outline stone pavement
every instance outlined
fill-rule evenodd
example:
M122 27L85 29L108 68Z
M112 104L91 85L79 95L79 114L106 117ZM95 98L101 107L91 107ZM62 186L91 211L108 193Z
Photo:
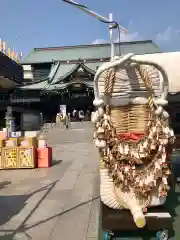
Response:
M47 133L49 143L53 148L53 167L48 169L22 170L9 170L0 172L0 239L27 240L97 240L99 209L99 188L98 165L98 159L97 152L92 143L92 128L90 123L73 123L70 130L55 127Z

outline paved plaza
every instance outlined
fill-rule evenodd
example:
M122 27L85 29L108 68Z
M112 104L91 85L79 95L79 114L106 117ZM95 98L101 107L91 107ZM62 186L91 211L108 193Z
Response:
M24 170L9 170L0 172L0 189L1 193L0 200L0 239L27 240L95 240L97 239L98 231L99 207L99 193L98 158L97 151L93 145L92 140L92 130L91 123L72 123L70 130L66 130L61 127L55 127L47 133L49 145L53 147L53 164L52 168L46 169Z
M85 122L83 123L71 123L71 130L65 130L62 126L56 127L46 133L49 145L53 147L53 166L48 169L20 170L14 170L0 171L0 239L11 240L98 240L99 216L99 190L98 155L97 151L92 142L92 135L93 133L91 123ZM174 220L175 237L173 239L178 240L180 235L180 230L179 226L180 222L180 188L176 186L176 193L170 196L168 200L168 204ZM179 176L180 166L179 156L174 167L174 171Z

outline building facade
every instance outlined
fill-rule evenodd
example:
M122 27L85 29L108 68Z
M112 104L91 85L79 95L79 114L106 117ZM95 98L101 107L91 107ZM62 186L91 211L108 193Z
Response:
M97 69L101 64L110 60L110 44L99 44L95 45L85 45L47 48L34 48L21 62L24 72L24 85L17 88L14 94L19 97L19 103L42 112L47 119L52 120L59 111L60 105L65 104L68 112L71 112L73 108L86 110L87 109L92 110L93 108L92 101L93 103L93 81L94 75ZM127 42L120 44L120 50L121 54L133 53L138 54L161 52L158 46L151 41L147 41ZM115 51L116 55L119 55L119 44L115 44Z
M17 63L13 60L11 59L2 52L0 50L0 89L12 89L20 85L22 85L23 77L23 69L21 65Z
M0 53L0 104L0 127L4 127L5 123L5 114L7 106L12 106L11 95L15 88L16 88L22 85L23 81L23 69L21 65L19 64L14 60L9 57L4 53L1 50Z

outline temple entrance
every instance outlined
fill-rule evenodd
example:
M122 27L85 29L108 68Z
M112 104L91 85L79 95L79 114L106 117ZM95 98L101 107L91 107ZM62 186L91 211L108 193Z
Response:
M69 95L69 104L68 108L76 108L77 110L81 110L85 111L89 108L92 108L93 104L93 91L91 87L87 86L88 85L80 81L75 80L77 81L71 83L68 89Z
M84 120L90 120L90 115L94 108L93 105L93 92L92 88L88 87L87 86L87 85L83 83L79 83L75 82L77 83L73 83L68 87L66 96L63 97L63 104L66 105L67 112L71 114L71 117L74 109L77 111L83 110L82 111L84 112L85 116Z
M73 99L69 98L64 101L65 106L66 104L67 110L68 112L72 112L74 110L72 109L80 110L84 110L82 111L86 112L88 108L89 109L93 110L93 97L86 96L80 97L79 97L75 99Z
M44 118L47 122L51 121L51 122L56 120L56 116L60 111L60 105L66 105L66 112L72 114L74 109L78 111L82 110L85 115L90 114L94 110L93 103L94 94L93 87L94 70L92 70L80 62L73 70L72 72L60 79L56 79L56 82L50 86L46 89L44 89L39 92L40 98L40 105L39 109L42 113ZM66 64L66 69L68 66Z
M67 111L71 116L71 120L73 121L77 121L78 119L73 117L73 110L76 110L78 113L81 109L84 113L84 120L90 120L91 113L93 110L93 98L91 97L80 97L76 99L68 99L66 102L67 106L66 104Z
M68 87L60 91L55 92L50 94L50 93L44 96L43 100L43 104L42 111L44 118L47 121L55 121L56 117L56 114L60 112L60 105L66 105L66 111L72 115L72 113L74 109L78 111L83 110L83 111L85 115L85 120L89 120L90 118L91 112L94 110L93 103L94 96L92 88L87 86L85 83L80 83L74 82L76 83L70 83ZM73 117L72 120L74 120Z

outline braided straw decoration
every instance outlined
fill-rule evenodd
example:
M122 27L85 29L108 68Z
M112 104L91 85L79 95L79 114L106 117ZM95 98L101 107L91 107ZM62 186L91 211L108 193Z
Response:
M105 72L104 79L105 77L105 87L104 85L105 92L105 96L110 96L113 90L114 83L116 72L115 68L112 68L106 71ZM105 110L106 114L109 114L110 112L110 106L108 105L106 105L106 109Z
M147 105L129 105L121 107L114 107L110 109L110 105L106 106L106 114L110 114L113 125L116 129L117 133L122 132L138 132L145 133L147 128L148 124L147 124L151 117L155 117L153 115L156 107L153 101L154 92L152 86L152 80L148 73L146 67L141 66L137 65L134 69L139 78L144 82L145 87L148 92L149 96ZM116 69L113 68L105 72L104 77L104 95L111 97L114 92L113 88L116 83ZM147 207L151 202L154 197L158 197L156 192L153 192L144 198L139 197L136 199L141 207ZM123 190L118 188L117 189L118 194L119 192L118 200L117 200L121 207L128 208L126 200L128 199L128 194L126 199ZM100 165L100 169L105 169L106 167L103 158L101 158ZM102 175L102 180L104 179L104 175ZM103 186L106 187L106 181Z
M146 105L131 105L115 107L111 107L111 109L109 105L106 105L106 114L110 114L111 116L111 120L118 133L125 132L146 132L147 130L148 122L151 118L152 120L152 115L154 112L155 108L153 100L153 93L152 82L149 76L148 72L145 67L139 65L135 67L135 71L139 79L144 82L146 88L148 92L149 97L148 98L148 104ZM116 69L112 68L112 69L106 71L104 75L104 95L107 96L112 96L113 90L114 92L113 87L115 83L116 73Z
M155 108L154 109L153 96L154 92L153 94L152 82L145 67L143 68L142 66L138 65L137 65L135 69L137 70L140 75L142 79L143 79L146 86L149 94L148 103L149 107L150 107L152 112L154 112Z
M136 70L135 66L122 66L122 68L118 67L116 67L116 73L114 85L113 87L112 98L117 98L125 96L129 93L131 93L131 97L148 97L147 88L142 78L137 70ZM143 68L145 67L148 74L153 84L153 89L155 96L159 96L161 93L160 94L159 84L160 86L159 72L155 69L151 67L145 65L141 65L142 69ZM98 86L100 97L103 97L105 93L104 90L104 86L105 82L104 81L105 77L104 76L106 71L100 75L98 82Z

